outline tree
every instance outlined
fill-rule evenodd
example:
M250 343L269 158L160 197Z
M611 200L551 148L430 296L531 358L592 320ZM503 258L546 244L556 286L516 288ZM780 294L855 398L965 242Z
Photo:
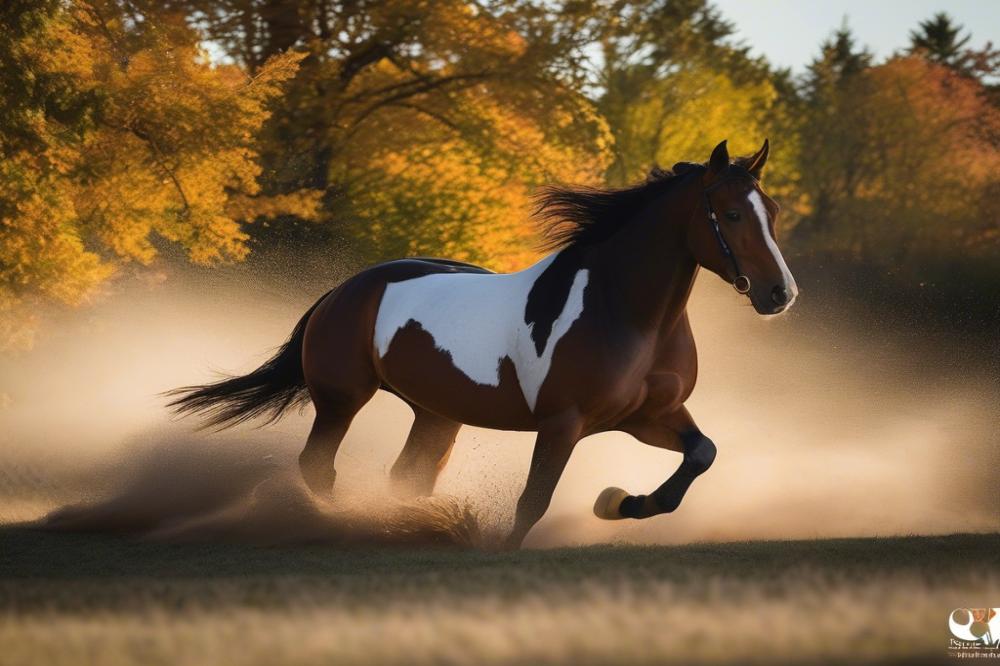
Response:
M974 49L967 46L971 38L970 34L961 35L964 27L956 23L943 11L933 17L919 24L919 30L910 31L911 46L909 52L926 58L938 64L943 65L964 76L977 79L986 89L995 105L1000 105L1000 86L997 82L997 78L1000 73L1000 50L994 49L991 43L986 43L981 49Z
M663 164L668 167L676 161L705 159L719 140L729 138L737 150L748 152L756 149L768 134L768 117L777 98L776 90L767 81L739 84L725 74L704 66L690 66L676 72L647 82L627 101L619 102L616 115L616 162L611 177L618 183L633 182L642 178L652 165Z
M4 100L0 111L0 151L5 156L9 156L19 151L44 146L44 141L35 118L40 113L52 118L73 133L82 133L90 120L99 100L93 92L78 88L69 73L44 66L44 61L52 51L59 48L59 42L47 29L59 7L58 0L12 0L0 7L0 16L5 32L0 42L0 91Z
M841 27L827 40L820 47L821 54L809 64L805 83L806 95L815 105L824 101L825 97L834 94L837 89L849 86L856 76L865 71L872 63L872 54L864 47L858 47L854 36L845 20Z
M783 220L793 222L798 206L794 194L796 177L798 130L790 102L797 99L791 86L778 90L782 75L772 72L764 61L750 57L746 46L732 42L734 28L705 0L661 0L653 3L621 2L600 41L601 48L598 107L609 123L615 138L613 161L606 179L617 186L641 180L656 163L668 167L680 160L704 160L719 140L728 139L732 148L750 154L768 136L776 148L768 178L768 190L791 203Z
M678 140L674 133L684 131L684 124L690 125L690 110L681 109L711 89L712 79L726 81L727 87L733 88L725 64L732 61L731 47L724 42L734 30L706 0L660 0L652 3L618 2L608 9L608 19L597 34L601 54L595 63L596 76L595 86L599 91L598 108L608 121L614 136L614 159L607 173L609 182L620 185L642 179L655 162L694 158L692 140ZM713 144L711 136L704 136L701 144ZM699 156L705 146L699 144ZM683 151L670 154L669 149Z
M959 70L964 70L967 65L965 48L972 37L968 34L961 36L964 27L954 23L950 16L944 12L939 12L930 19L920 22L919 29L910 32L911 52L917 52L925 54L933 62Z
M821 54L810 63L803 85L802 122L800 135L801 151L799 171L801 188L805 201L803 218L795 230L795 237L814 246L821 245L840 215L840 207L854 198L862 182L871 174L872 168L867 143L870 135L866 128L870 120L859 102L870 94L870 79L863 77L873 61L869 50L857 46L855 38L845 22L821 47Z
M1000 225L994 195L1000 185L1000 154L993 140L1000 135L1000 111L990 103L983 85L948 68L919 57L894 57L884 64L863 70L853 85L842 87L832 104L848 118L837 117L822 127L828 134L811 129L815 138L827 136L827 142L807 144L806 184L825 223L823 227L809 226L808 245L923 280L955 263L987 265L998 260ZM841 151L837 142L850 140L850 151Z
M16 27L0 33L0 57L5 61L0 83L8 101L0 127L0 312L3 316L4 342L25 337L16 334L24 309L38 302L80 303L117 270L128 263L148 264L157 256L156 238L180 245L193 262L208 264L244 258L248 250L241 223L284 203L309 216L311 194L282 202L260 199L253 138L268 115L265 104L295 72L298 55L273 58L251 79L234 67L212 67L199 47L197 35L175 17L133 13L128 5L96 0L87 2L4 4L4 24Z
M580 35L566 26L582 26L589 20L585 12L569 12L557 22L553 8L544 2L469 2L462 0L345 3L326 0L308 3L244 0L188 0L174 3L236 60L252 70L272 52L293 46L309 53L264 131L265 190L274 194L311 187L325 192L325 221L355 241L362 241L371 260L415 253L450 253L499 268L513 268L530 258L530 188L550 181L597 183L604 169L609 142L606 124L580 90L580 76L569 55L580 46Z

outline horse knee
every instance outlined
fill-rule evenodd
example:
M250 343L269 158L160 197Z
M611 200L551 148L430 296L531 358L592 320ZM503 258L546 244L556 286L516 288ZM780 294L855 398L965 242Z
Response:
M681 438L684 445L684 464L695 474L702 474L710 468L716 458L717 449L713 441L699 431L695 430L682 434Z

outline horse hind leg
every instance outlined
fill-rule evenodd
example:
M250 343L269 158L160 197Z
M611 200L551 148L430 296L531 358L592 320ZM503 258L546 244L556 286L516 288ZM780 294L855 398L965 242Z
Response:
M415 416L414 421L403 449L391 469L390 477L395 494L404 497L427 496L432 493L437 479L446 464L462 424L435 414L411 403Z
M351 394L315 396L313 400L316 407L316 416L305 447L299 457L299 467L304 480L311 490L318 494L328 494L332 492L336 474L334 465L336 454L356 414L368 401L375 392L366 390Z
M372 398L380 385L371 357L372 328L365 323L375 302L372 289L364 284L348 281L330 293L318 307L308 323L303 344L302 371L317 413L305 447L299 457L300 470L308 486L316 493L331 493L336 475L334 464L336 454L357 412ZM349 326L343 322L355 322Z

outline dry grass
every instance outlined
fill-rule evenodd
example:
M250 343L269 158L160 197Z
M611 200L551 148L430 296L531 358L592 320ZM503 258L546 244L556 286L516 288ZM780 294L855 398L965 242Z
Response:
M380 664L889 663L936 663L945 659L948 636L946 617L953 608L1000 598L1000 535L717 544L676 547L596 547L510 553L475 551L306 547L263 548L231 544L178 544L8 529L0 533L0 663L21 664Z

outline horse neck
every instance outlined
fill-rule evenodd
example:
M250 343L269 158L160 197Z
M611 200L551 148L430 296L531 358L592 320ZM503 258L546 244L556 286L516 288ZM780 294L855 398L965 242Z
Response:
M690 184L679 183L650 204L598 249L601 278L610 288L609 300L620 305L621 315L642 331L669 333L684 312L697 271L698 264L687 248L686 237L687 227L700 200L699 194Z

